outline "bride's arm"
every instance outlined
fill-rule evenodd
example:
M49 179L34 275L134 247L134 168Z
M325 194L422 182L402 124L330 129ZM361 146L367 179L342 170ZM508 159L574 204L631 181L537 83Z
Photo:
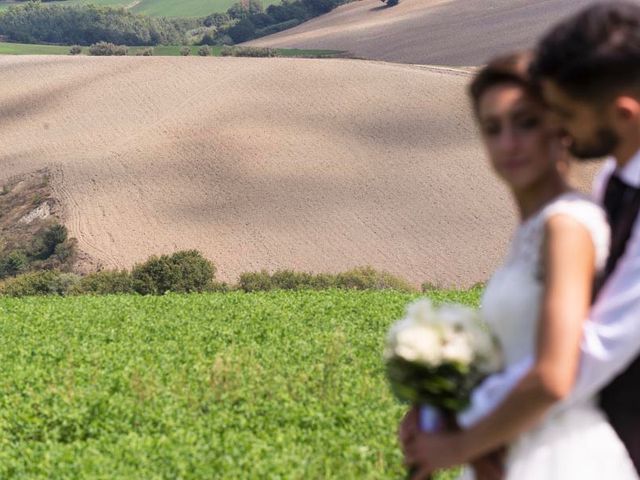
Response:
M575 220L565 215L555 215L547 220L543 252L544 280L545 289L541 309L536 358L534 365L495 411L470 429L455 433L433 435L417 433L404 444L407 464L424 466L423 473L467 462L510 442L523 432L530 428L557 402L569 395L576 379L579 362L580 344L584 319L588 316L594 272L595 256L593 241L587 229Z

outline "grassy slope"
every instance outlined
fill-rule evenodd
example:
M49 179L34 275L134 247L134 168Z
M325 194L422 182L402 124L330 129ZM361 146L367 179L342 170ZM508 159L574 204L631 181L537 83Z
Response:
M133 8L134 12L152 15L175 17L194 17L205 16L215 12L224 12L235 3L239 0L181 0L177 2L174 0L142 0L138 5ZM280 3L280 0L261 0L264 8L270 5Z
M69 55L69 46L26 44L0 42L0 55ZM280 55L284 57L331 57L338 56L340 52L328 50L310 50L288 49L277 49ZM179 56L180 52L181 46L160 46L154 48L154 56ZM134 55L137 51L145 49L147 47L129 47L129 55ZM212 47L212 55L219 56L221 47ZM196 46L191 46L191 54L196 55L200 47ZM87 54L88 48L84 48L83 53Z
M69 47L65 46L49 45L24 44L0 42L0 54L7 55L61 55L69 53Z
M174 17L201 17L217 12L225 12L230 6L239 0L142 0L131 9L135 12L152 15ZM136 3L132 0L69 0L61 2L50 2L53 4L89 4L113 6L127 6ZM264 8L272 4L280 3L280 0L262 0ZM0 10L7 8L8 4L0 1Z
M404 409L388 392L380 357L385 332L415 295L386 292L350 292L328 291L145 297L128 296L59 298L0 299L0 363L4 369L0 381L0 478L186 478L195 479L216 478L309 478L372 479L401 478L403 470L394 432ZM430 293L438 298L477 305L479 290L466 293Z

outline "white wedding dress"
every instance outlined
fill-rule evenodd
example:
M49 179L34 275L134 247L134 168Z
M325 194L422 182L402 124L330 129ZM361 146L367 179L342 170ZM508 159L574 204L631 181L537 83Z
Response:
M537 330L543 292L541 264L541 254L546 220L555 215L567 215L581 223L591 234L596 252L596 269L604 268L609 248L609 228L601 208L578 193L571 192L558 197L519 226L512 241L510 252L504 264L489 281L482 300L483 317L501 341L506 364L516 364L524 358L534 355ZM506 461L506 480L601 480L607 478L622 480L638 478L627 452L597 404L596 399L581 404L555 408L533 429L523 434L509 446ZM471 468L464 471L460 478L466 480L475 479Z

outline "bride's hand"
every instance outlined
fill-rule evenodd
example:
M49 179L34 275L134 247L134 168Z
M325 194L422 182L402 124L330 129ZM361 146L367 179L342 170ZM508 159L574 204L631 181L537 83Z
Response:
M476 480L502 480L504 477L504 463L506 450L504 448L485 455L473 461L471 464L475 473Z
M406 446L415 436L419 431L419 406L413 406L405 415L399 426L398 435L399 441L404 452L406 447Z
M427 433L419 431L414 436L411 441L404 445L405 461L408 467L417 472L412 476L412 480L421 480L429 478L429 475L438 470L455 466L464 463L465 459L460 457L462 453L458 445L456 433Z

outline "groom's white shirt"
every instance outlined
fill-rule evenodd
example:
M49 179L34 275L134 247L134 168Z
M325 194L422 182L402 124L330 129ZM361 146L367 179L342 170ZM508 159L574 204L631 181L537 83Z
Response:
M624 254L620 259L593 306L589 318L585 323L583 341L581 347L581 364L576 384L571 395L556 408L562 408L591 398L619 374L640 354L640 216L636 220ZM465 428L472 426L499 406L509 393L529 370L535 361L532 357L508 368L504 372L492 376L474 391L471 406L458 416L459 423ZM601 204L609 177L616 171L616 161L608 158L594 182L593 196ZM640 150L618 173L622 180L633 187L640 187Z

